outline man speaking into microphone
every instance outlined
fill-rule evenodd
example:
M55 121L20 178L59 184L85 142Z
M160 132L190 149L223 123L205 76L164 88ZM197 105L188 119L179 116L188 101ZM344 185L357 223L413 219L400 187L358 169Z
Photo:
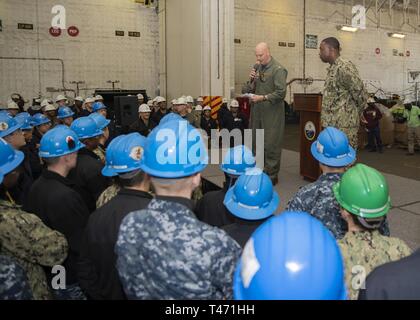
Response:
M264 170L270 177L275 186L278 182L278 174L280 169L280 165L285 122L284 99L287 91L286 82L288 72L284 67L271 56L269 48L266 43L259 43L256 47L255 52L257 63L251 71L249 81L242 87L242 93L253 93L250 99L252 103L251 112L251 127L253 131L253 150L255 154L255 129L264 129Z

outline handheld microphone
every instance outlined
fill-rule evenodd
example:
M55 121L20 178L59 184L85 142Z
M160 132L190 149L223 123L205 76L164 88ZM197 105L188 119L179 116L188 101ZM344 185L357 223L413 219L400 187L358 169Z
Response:
M257 73L258 73L261 65L258 61L254 66L253 68L256 72ZM256 79L258 77L256 77L250 80L252 81L249 82L253 83Z

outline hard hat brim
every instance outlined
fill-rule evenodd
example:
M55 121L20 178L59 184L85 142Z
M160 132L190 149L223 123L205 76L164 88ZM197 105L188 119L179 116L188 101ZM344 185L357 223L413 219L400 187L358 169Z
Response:
M41 122L39 123L34 123L34 127L36 127L46 124L51 123L51 120L47 119L49 120L46 119Z
M101 172L103 176L110 177L114 177L118 175L115 171L115 170L109 167L110 166L107 166L103 167L103 168Z
M274 214L280 202L280 197L274 189L273 190L272 198L269 204L265 207L256 209L247 207L238 203L234 199L234 187L231 187L227 192L225 196L224 203L225 207L228 209L231 214L241 219L254 221L257 220L262 220L267 218Z
M15 155L12 161L7 163L3 166L1 168L1 172L5 175L6 175L14 170L21 164L24 159L24 153L20 151L16 150L15 151Z
M30 125L27 126L23 125L21 128L21 130L30 130L34 127Z
M104 134L105 133L101 130L96 131L94 134L91 135L79 136L77 137L80 139L87 139L97 137Z
M48 154L44 153L41 151L38 152L39 157L42 158L52 158L61 157L70 154L74 153L85 147L85 145L79 141L77 146L76 146L74 150L70 150L62 153Z
M17 123L17 125L11 127L4 131L0 132L0 138L3 138L11 134L19 129L21 129L23 125L22 123Z
M111 121L112 120L107 119L106 120L103 125L102 125L100 129L103 130L107 127L108 127Z
M339 159L331 158L329 158L318 152L317 147L317 142L315 141L311 146L311 153L314 158L319 162L325 165L332 167L345 167L353 163L356 159L356 152L350 145L349 148L349 153L345 156Z
M101 106L103 107L93 109L93 112L96 112L100 110L104 110L105 109L106 111L107 107L105 106Z
M74 112L71 112L73 113L63 116L57 116L57 119L63 119L67 118L72 117L74 116Z

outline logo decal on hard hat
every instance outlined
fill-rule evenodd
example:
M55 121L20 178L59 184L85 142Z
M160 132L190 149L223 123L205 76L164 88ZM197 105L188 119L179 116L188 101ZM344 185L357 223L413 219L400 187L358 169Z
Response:
M260 268L260 264L255 255L254 242L253 238L251 237L245 246L241 259L242 264L241 273L241 277L245 288L248 288L253 278Z
M9 127L7 123L5 122L0 122L0 131L4 131L8 129Z
M74 137L68 136L66 138L66 142L68 146L69 150L71 150L75 148L76 146L76 144L73 138Z
M132 148L130 153L129 156L131 158L134 160L138 161L142 158L143 154L143 148L139 146Z
M318 140L317 142L317 146L316 144L317 150L320 154L322 154L324 153L324 147Z

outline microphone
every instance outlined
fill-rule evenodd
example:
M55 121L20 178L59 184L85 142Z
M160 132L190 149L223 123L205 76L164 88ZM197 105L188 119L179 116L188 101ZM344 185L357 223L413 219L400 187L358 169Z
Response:
M258 61L254 66L253 68L256 72L257 73L258 73L261 65ZM250 80L251 85L256 79L256 77L251 79Z

